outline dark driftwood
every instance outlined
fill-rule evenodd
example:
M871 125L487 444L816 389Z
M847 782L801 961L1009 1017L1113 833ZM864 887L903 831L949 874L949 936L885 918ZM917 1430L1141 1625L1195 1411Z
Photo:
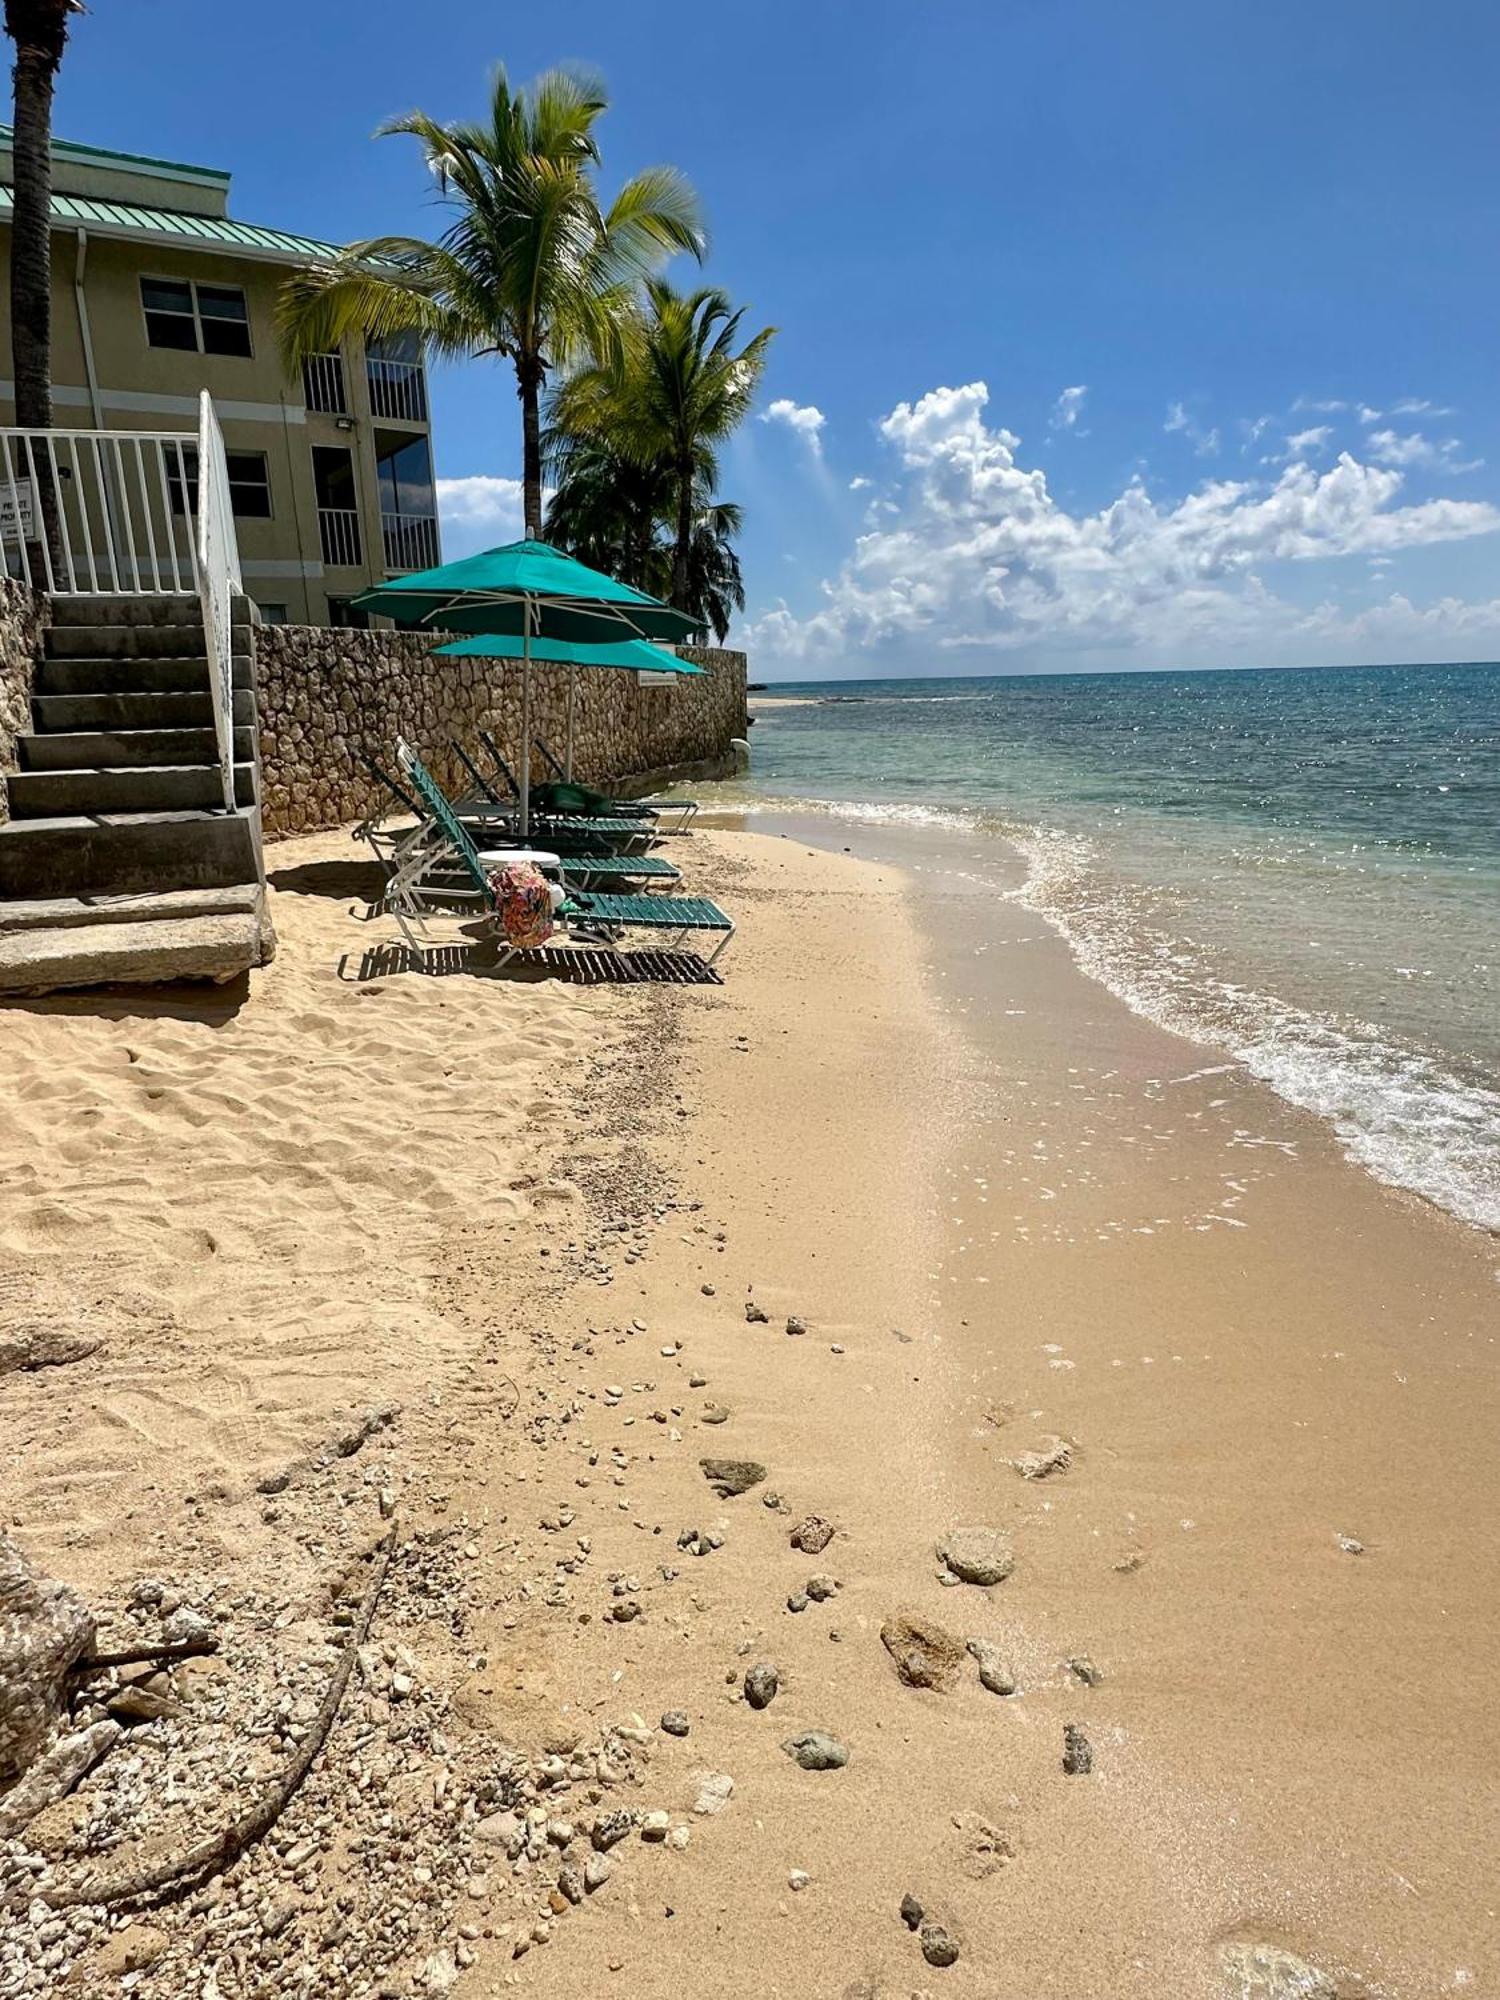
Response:
M69 1671L77 1678L107 1669L150 1662L164 1664L183 1659L213 1655L218 1652L218 1640L211 1636L174 1642L144 1645L111 1651L86 1653L76 1660Z
M94 1871L69 1884L35 1883L28 1893L56 1909L88 1905L109 1905L188 1888L224 1870L269 1831L303 1782L331 1730L359 1649L366 1640L395 1545L395 1523L375 1548L375 1570L309 1733L288 1765L257 1802L225 1828L173 1858L108 1875Z
M91 1612L71 1588L56 1579L36 1576L14 1543L0 1531L0 1786L12 1783L36 1760L53 1736L64 1711L68 1679L75 1662L94 1643L95 1625Z

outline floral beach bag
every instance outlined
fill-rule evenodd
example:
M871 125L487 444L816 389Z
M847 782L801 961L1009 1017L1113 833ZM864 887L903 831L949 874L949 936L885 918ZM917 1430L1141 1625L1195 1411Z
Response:
M507 942L512 948L533 948L545 944L552 934L554 903L550 885L538 869L529 862L516 862L494 870L489 879L501 928Z

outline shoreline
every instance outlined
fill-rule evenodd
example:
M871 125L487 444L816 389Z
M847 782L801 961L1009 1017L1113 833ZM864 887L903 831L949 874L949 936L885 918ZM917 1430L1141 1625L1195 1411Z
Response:
M399 1583L377 1635L410 1658L415 1735L403 1723L388 1660L365 1679L310 1794L317 1811L355 1813L361 1839L384 1839L349 1790L351 1756L404 1801L405 1861L382 1894L411 1907L407 1978L449 1952L459 2000L513 1980L543 1995L740 1992L752 1963L767 1995L1025 1991L1039 2000L1420 2000L1499 1977L1483 1856L1494 1849L1495 1802L1473 1786L1497 1748L1487 1466L1499 1396L1486 1240L1368 1178L1330 1134L1245 1074L1152 1026L1090 979L1038 915L952 865L943 841L847 832L860 854L831 853L792 826L691 841L694 877L742 921L720 988L568 989L455 978L340 989L331 947L346 935L347 845L297 841L271 850L283 951L228 1019L59 1004L0 1013L24 1119L4 1249L56 1310L78 1301L79 1247L106 1260L119 1196L81 1174L101 1132L127 1196L122 1268L92 1265L106 1372L9 1377L1 1505L53 1571L107 1602L147 1565L176 1571L197 1602L233 1549L237 1584L285 1601L314 1679L325 1640L325 1577L379 1529L378 1494L397 1493L415 1581ZM668 1821L611 1852L614 1876L577 1913L547 1903L558 1861L509 1860L475 1839L483 1773L513 1755L591 1773L532 1796L585 1829L597 1811L662 1811ZM251 1857L208 1914L164 1913L161 1967L137 1991L194 1991L188 1968L227 1937L273 1965L311 1953L334 1994L357 1990L318 1944L319 1910L370 1870L327 1842L290 1927L266 1944L234 1899L246 1877L259 1900L279 1889L274 1854ZM1010 1540L1015 1574L990 1589L943 1583L933 1545L951 1528L985 1524ZM348 1404L400 1391L402 1412L348 1460L315 1461ZM269 1703L278 1684L227 1592L207 1603L224 1621L227 1669ZM901 1616L930 1628L938 1680L913 1687L880 1637ZM913 1893L959 1947L958 1963L926 1964L896 1906ZM850 1751L844 1770L802 1771L780 1745L804 1729L836 1734ZM195 1269L193 1209L231 1185L242 1208ZM750 1457L766 1477L738 1499L711 1494L699 1456ZM982 1687L964 1642L996 1647L1017 1692ZM782 1687L766 1711L745 1702L747 1667L774 1661ZM138 1754L174 1756L195 1718L136 1734ZM1065 1776L1063 1725L1081 1729L1094 1753L1088 1775ZM837 1531L816 1556L788 1547L804 1515ZM287 1459L308 1467L270 1501L254 1487ZM443 1857L430 1895L407 1886L411 1858ZM733 1778L722 1811L694 1810L712 1773ZM1013 1462L1066 1448L1047 1476L1023 1478ZM193 1089L216 1092L216 1119L192 1125ZM839 1586L787 1609L815 1573ZM267 1234L295 1184L296 1223Z
M907 858L918 870L945 866L983 875L999 893L1037 911L1067 947L1075 967L1147 1025L1220 1055L1332 1131L1347 1158L1380 1184L1411 1196L1493 1240L1500 1240L1500 1212L1494 1179L1493 1131L1480 1131L1484 1120L1500 1119L1500 1098L1480 1070L1436 1046L1422 1047L1400 1029L1375 1031L1356 1021L1342 1021L1245 985L1201 988L1161 963L1162 939L1156 940L1156 962L1099 922L1100 906L1074 836L1018 827L982 807L761 795L710 810L709 822L749 830L791 827L814 845Z

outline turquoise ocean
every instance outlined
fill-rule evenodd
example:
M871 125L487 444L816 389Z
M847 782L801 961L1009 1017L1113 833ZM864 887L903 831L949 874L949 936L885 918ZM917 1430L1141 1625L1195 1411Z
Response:
M1419 1194L1472 1225L1500 1230L1500 665L1012 677L778 685L753 729L754 779L746 804L799 802L822 814L994 834L1020 846L1029 868L1022 896L1063 931L1083 968L1153 1020L1231 1053L1290 1101L1330 1120L1349 1154L1374 1175Z

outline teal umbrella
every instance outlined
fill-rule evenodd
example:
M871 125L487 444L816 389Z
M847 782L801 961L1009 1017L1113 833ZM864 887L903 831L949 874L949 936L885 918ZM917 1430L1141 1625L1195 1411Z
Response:
M680 640L696 629L695 619L538 541L525 539L427 570L393 578L352 598L354 606L405 625L492 637L520 637L523 663L520 824L523 839L529 829L530 751L530 665L537 641L603 645L626 639Z
M569 781L573 777L577 667L662 672L692 676L704 674L705 669L681 659L674 654L642 640L624 640L603 646L550 639L533 639L530 649L530 663L560 663L572 668L569 677L564 775ZM515 658L514 640L491 634L469 637L433 649L437 657Z

